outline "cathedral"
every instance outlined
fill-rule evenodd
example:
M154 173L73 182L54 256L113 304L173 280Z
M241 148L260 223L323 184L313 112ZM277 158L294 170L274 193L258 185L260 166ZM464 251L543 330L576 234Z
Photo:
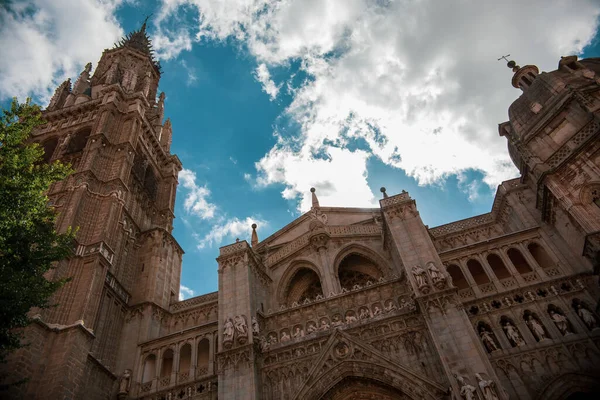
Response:
M417 203L408 193L390 194L383 187L378 208L322 207L313 188L311 210L261 241L253 224L250 244L242 240L220 248L218 256L218 292L178 301L183 250L172 236L175 198L181 162L170 150L173 134L170 120L164 118L165 94L157 92L162 69L153 56L145 24L103 53L93 73L89 63L73 85L69 79L59 86L43 114L46 123L34 132L32 139L44 146L46 161L70 162L76 172L52 186L47 196L58 213L57 230L78 227L74 256L57 264L49 279L72 277L52 298L58 306L33 312L33 323L24 331L26 346L12 354L1 372L11 380L28 379L4 394L13 399L265 400L422 399L486 400L529 399L569 400L600 398L600 318L598 314L600 254L600 58L579 60L575 55L561 58L555 71L541 73L536 66L510 63L513 87L523 93L508 109L508 120L497 127L521 176L500 184L490 212L436 227L423 225Z

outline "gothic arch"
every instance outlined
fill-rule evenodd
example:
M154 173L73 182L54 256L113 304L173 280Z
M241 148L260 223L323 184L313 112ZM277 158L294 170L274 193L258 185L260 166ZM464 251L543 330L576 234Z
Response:
M322 400L337 399L334 397L327 397L339 384L345 380L358 380L369 381L378 387L387 389L389 393L403 394L406 397L395 397L399 399L407 398L417 400L425 399L428 400L438 399L440 390L437 386L427 387L415 379L414 381L386 366L374 362L358 360L348 360L340 363L325 373L306 382L305 384L294 398L296 400Z
M277 297L280 304L285 304L290 307L295 301L299 303L304 300L303 295L308 291L313 290L315 297L320 288L320 294L323 295L323 280L320 271L312 262L303 259L296 260L290 265L281 278Z
M386 272L390 270L388 263L383 258L373 251L365 246L354 243L348 245L339 251L334 260L334 274L339 280L341 288L351 289L352 285L346 284L343 281L349 281L355 278L365 281L363 284L369 279L374 283L386 275Z
M541 391L537 397L538 400L564 400L569 399L570 396L577 394L584 394L590 396L590 398L598 398L600 395L600 382L596 377L589 375L577 373L566 373L554 379ZM577 397L581 399L586 397Z

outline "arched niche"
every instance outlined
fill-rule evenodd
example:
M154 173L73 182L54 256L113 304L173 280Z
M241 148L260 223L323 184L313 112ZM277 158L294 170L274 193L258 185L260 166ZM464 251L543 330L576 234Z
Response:
M527 247L528 250L533 257L537 263L541 268L546 268L551 267L555 264L554 262L547 252L544 247L539 244L535 242L531 242Z
M158 186L157 179L152 167L148 165L144 174L144 179L143 183L144 187L148 194L151 199L156 199L157 192Z
M500 256L494 253L492 253L487 256L487 260L492 270L498 279L504 279L510 277L511 275L503 261Z
M459 289L464 289L469 287L469 284L459 266L452 264L447 267L447 271L450 275L452 279L453 284Z
M87 143L89 137L91 133L91 128L88 127L80 130L70 136L64 153L68 155L78 153L83 151Z
M287 274L288 278L282 280L283 284L280 293L280 302L290 307L295 303L300 304L306 300L314 300L318 295L323 296L323 291L321 279L316 269L312 264L299 262L291 266Z
M54 153L58 143L58 139L56 138L51 138L41 143L41 146L44 152L43 158L44 162L49 163Z
M510 248L507 253L510 260L519 274L525 274L532 271L531 267L522 254L518 249L514 248Z
M334 262L335 268L335 272L339 280L341 289L351 290L357 284L364 286L367 281L375 282L384 276L383 272L386 268L385 261L379 256L371 250L363 246L351 245L338 253Z
M156 356L153 354L149 354L144 361L143 367L142 382L144 383L152 381L156 376Z
M208 373L209 362L210 358L210 353L209 355L210 347L209 341L206 337L198 342L197 355L197 375L204 375Z
M180 350L179 361L179 370L178 370L180 373L189 371L191 367L192 348L190 343L186 343L186 344L182 346Z
M160 378L169 377L173 371L173 367L174 353L172 349L167 349L163 354L160 374Z
M489 278L485 272L480 262L474 259L467 260L467 267L471 275L475 281L477 285L480 285L491 282Z

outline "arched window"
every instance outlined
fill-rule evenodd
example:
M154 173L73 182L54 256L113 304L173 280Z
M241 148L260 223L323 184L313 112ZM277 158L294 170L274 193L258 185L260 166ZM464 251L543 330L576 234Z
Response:
M510 260L512 262L519 274L525 274L532 271L531 267L529 265L526 260L523 256L520 251L514 248L510 248L507 253Z
M161 369L160 374L160 378L169 377L173 371L173 354L174 354L172 349L169 349L164 352L163 356Z
M147 356L144 362L143 371L142 381L143 383L152 381L156 376L156 357L154 354L150 354L152 355Z
M87 143L88 138L91 133L90 127L85 129L81 130L74 134L70 137L64 154L72 154L77 153L83 151Z
M511 275L501 258L496 254L492 253L487 256L487 260L494 273L498 279L504 279L510 277Z
M490 282L489 278L485 272L482 266L478 261L474 259L470 259L467 263L468 270L477 284L478 285L484 284Z
M378 267L370 260L363 256L355 253L353 253L346 256L341 262L338 268L338 277L342 288L350 290L357 284L363 286L365 285L367 281L375 282L382 277L382 274Z
M309 268L303 267L298 269L291 280L286 293L286 302L289 307L294 303L300 304L306 300L314 300L318 295L322 296L323 292L320 279L316 272Z
M540 245L534 242L528 245L528 249L531 254L540 267L545 268L551 267L555 264L544 248Z
M208 373L209 359L209 343L208 339L204 338L198 343L197 356L197 376L205 375Z
M44 153L43 158L44 162L49 163L54 153L58 143L58 139L56 138L52 138L45 141L41 144L42 149L43 147Z
M191 345L188 343L181 347L180 351L179 364L179 368L178 372L180 373L184 372L184 373L189 371L191 367L191 358L192 352Z
M455 265L448 265L447 270L450 275L452 279L453 284L459 289L464 289L469 287L469 284L461 270L459 266Z

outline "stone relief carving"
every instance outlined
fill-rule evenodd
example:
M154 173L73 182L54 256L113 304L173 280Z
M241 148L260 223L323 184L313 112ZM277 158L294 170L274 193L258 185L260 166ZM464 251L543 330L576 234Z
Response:
M243 315L238 315L234 317L234 321L235 329L238 337L238 341L241 345L242 344L246 342L248 338L248 329L246 319L247 318Z
M479 386L485 400L499 400L498 389L494 381L485 379L478 373L475 374Z
M478 328L480 336L486 350L490 353L494 351L499 350L499 347L497 343L494 335L490 328L483 321L479 323Z
M459 393L462 398L466 400L473 400L478 399L478 396L476 392L476 387L473 386L466 382L465 378L459 375L455 375L458 382L460 388L460 392Z
M129 369L126 369L121 377L119 381L119 391L118 393L121 398L123 396L121 395L126 395L128 394L130 390L131 380L131 372L133 372Z
M572 304L577 314L587 327L588 329L593 330L598 328L598 321L594 315L583 302L578 299L574 299Z
M548 313L551 319L563 336L567 336L568 335L573 334L573 331L568 320L556 306L550 304L548 307Z
M515 325L506 317L502 317L501 322L504 331L512 346L517 347L523 346L526 344Z
M227 318L224 324L223 339L223 344L225 347L229 347L232 345L234 338L235 330L233 322L231 318Z
M441 272L433 262L429 262L428 264L427 262L427 271L428 271L431 278L432 283L433 281L433 286L440 290L446 287L446 279Z
M421 293L425 294L429 293L430 289L426 276L425 270L418 265L414 265L412 269L412 273L415 279L416 284L418 289Z
M389 299L385 301L384 310L387 314L388 313L392 311L397 310L397 306L394 304L393 300Z
M252 325L252 329L253 335L254 336L258 337L260 333L260 329L259 324L255 316L252 316L251 321Z
M549 338L542 324L536 316L527 309L525 312L524 318L528 327L537 341L541 341Z

